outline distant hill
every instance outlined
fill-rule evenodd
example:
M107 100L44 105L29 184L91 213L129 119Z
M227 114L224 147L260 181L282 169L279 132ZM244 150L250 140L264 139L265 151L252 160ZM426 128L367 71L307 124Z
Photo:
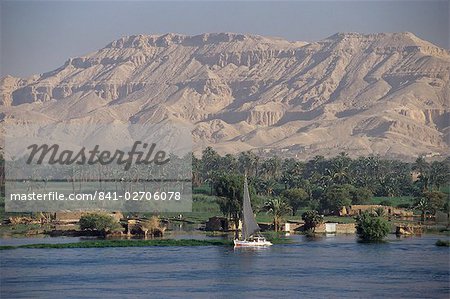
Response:
M50 124L62 121L81 124L130 121L134 123L158 122L166 120L193 125L193 135L196 152L209 145L223 153L234 153L251 149L265 153L276 152L306 158L317 155L329 156L345 151L354 156L371 154L408 159L424 153L434 153L444 155L449 152L450 52L408 33L385 33L364 35L355 33L339 33L314 43L292 42L283 39L230 33L213 33L194 36L186 36L177 34L128 36L114 41L102 49L81 57L71 58L61 67L53 71L25 79L8 76L0 80L0 116L3 123L45 122Z

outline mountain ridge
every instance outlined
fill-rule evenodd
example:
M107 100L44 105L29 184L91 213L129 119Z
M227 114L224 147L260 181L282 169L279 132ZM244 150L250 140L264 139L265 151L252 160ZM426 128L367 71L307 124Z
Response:
M0 109L2 122L34 121L107 122L119 120L139 123L169 120L194 125L193 136L197 151L209 144L223 153L253 150L265 153L285 153L306 157L317 154L328 156L346 150L352 155L373 154L406 158L429 152L445 155L449 145L449 92L450 52L418 38L414 34L406 32L369 34L349 33L337 33L320 41L308 43L254 35L231 33L208 33L192 36L169 33L160 35L135 35L119 38L99 50L86 55L69 59L58 69L26 79L5 77L0 80Z

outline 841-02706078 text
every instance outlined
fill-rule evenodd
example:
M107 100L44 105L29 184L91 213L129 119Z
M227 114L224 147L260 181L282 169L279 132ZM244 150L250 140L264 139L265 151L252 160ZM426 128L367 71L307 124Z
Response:
M137 201L142 200L153 200L157 201L162 200L162 201L169 200L167 201L173 200L177 201L181 199L181 192L167 191L158 192L138 191L133 192L126 192L122 195L118 194L118 192L99 192L99 200L121 200L121 199Z

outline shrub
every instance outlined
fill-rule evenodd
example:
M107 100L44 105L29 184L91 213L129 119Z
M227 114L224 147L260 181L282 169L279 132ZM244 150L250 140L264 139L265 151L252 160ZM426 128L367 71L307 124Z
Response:
M384 239L389 232L390 228L389 224L386 220L379 216L375 214L367 212L365 212L360 215L356 217L356 228L358 236L361 240L370 242L375 241L380 241Z
M314 210L312 211L308 211L303 213L302 215L302 219L305 221L304 228L307 231L314 231L317 225L321 224L323 221L323 216L318 213L318 212Z
M448 198L446 194L442 192L436 191L429 191L423 193L423 197L427 200L430 206L432 207L433 213L438 210L443 211L445 205L447 201L445 200Z
M450 241L446 240L440 240L436 241L435 245L438 246L446 247L450 247Z
M322 211L327 211L330 213L337 214L344 206L348 206L352 204L351 197L351 191L355 188L350 185L333 185L328 187L324 195L321 200L321 207Z
M115 231L120 231L121 227L119 223L111 216L101 213L90 213L84 215L80 217L79 225L81 230L87 230L98 231L104 233Z
M140 227L142 231L146 236L148 233L153 236L163 236L163 231L164 233L165 228L161 227L159 217L153 215L150 219L143 221L140 223Z
M375 212L377 216L384 217L385 215L385 210L381 207L377 208L373 211Z
M394 205L392 203L392 201L388 200L384 200L380 202L380 205L385 206L390 206Z

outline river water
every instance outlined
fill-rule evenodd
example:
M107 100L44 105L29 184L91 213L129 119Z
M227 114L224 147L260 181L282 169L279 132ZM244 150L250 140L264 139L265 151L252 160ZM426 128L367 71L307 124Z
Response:
M419 237L397 239L391 236L388 242L380 244L362 244L355 241L355 236L335 236L310 239L303 236L292 236L293 244L275 245L266 249L255 250L243 249L235 250L231 247L153 247L62 249L25 249L5 250L0 252L1 274L0 280L1 298L88 298L97 297L122 298L340 298L449 298L449 248L434 246L435 241L443 236L426 235Z

